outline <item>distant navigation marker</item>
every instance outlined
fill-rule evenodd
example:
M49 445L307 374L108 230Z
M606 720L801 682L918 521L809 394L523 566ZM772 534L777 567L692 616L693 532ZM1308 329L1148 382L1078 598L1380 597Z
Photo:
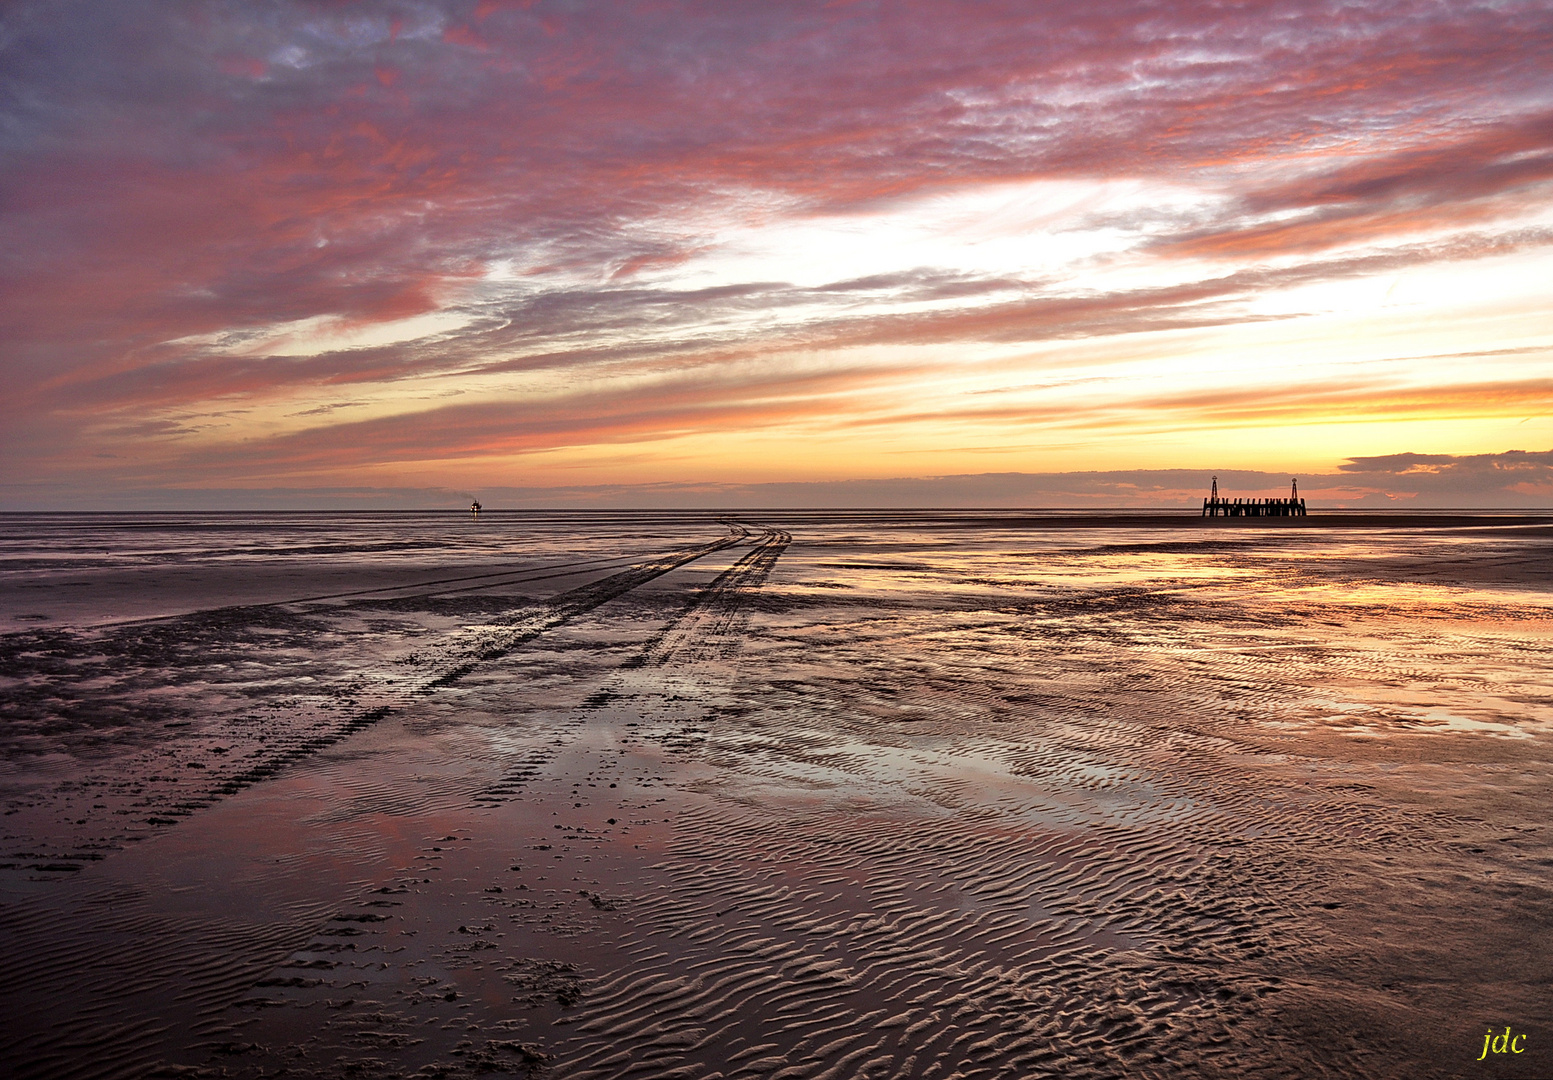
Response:
M1217 477L1213 476L1210 496L1204 499L1202 513L1206 517L1274 517L1307 516L1305 502L1298 495L1297 478L1291 479L1291 493L1288 499L1230 499L1220 497L1217 486Z

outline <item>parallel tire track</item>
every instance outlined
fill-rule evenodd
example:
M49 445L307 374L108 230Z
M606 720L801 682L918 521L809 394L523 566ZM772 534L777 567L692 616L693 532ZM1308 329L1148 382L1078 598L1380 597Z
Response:
M278 696L201 719L197 732L170 731L151 741L147 748L117 757L112 768L57 787L57 795L69 799L77 790L105 803L102 815L74 823L88 826L77 839L34 839L26 850L12 848L10 868L41 873L78 871L82 863L98 861L122 842L168 826L250 786L273 777L289 767L462 680L480 665L502 658L524 644L662 576L714 553L749 542L750 531L732 524L728 535L698 546L669 551L483 625L460 630L416 660L410 678L393 685L369 686L363 672L313 684L306 698L288 700ZM282 604L198 613L204 619L252 610L256 617L284 615ZM176 623L163 622L146 630L160 636L175 634ZM184 771L184 761L198 757L197 771ZM230 747L248 747L248 754L226 753ZM135 825L111 813L132 815ZM184 747L174 761L168 753ZM115 800L118 788L127 796Z
M404 706L460 681L479 665L502 658L524 644L651 581L699 559L744 542L749 534L739 527L732 535L698 547L672 552L562 594L540 606L538 612L503 617L473 631L474 642L454 650L454 665L401 692L377 694L378 700L332 729L323 730L271 757L230 776L207 797L210 802L270 777L287 765L326 748L382 720Z
M626 661L615 678L586 701L570 729L574 735L583 725L582 715L607 706L619 709L640 706L647 689L632 674L644 668L661 670L672 667L678 680L698 681L694 670L699 661L727 655L739 645L740 620L747 615L747 598L762 585L793 538L789 532L769 528L756 540L754 549L710 582L675 620L658 632L636 655ZM539 775L539 769L553 756L559 743L532 753L475 797L477 802L491 804L511 799ZM676 736L658 733L658 741L672 741Z

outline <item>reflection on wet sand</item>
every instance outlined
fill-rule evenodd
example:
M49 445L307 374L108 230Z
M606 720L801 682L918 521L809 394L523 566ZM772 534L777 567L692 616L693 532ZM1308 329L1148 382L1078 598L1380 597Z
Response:
M1535 1076L1553 1072L1547 993L1553 857L1545 827L1553 744L1553 575L1548 526L1322 529L1317 517L1188 528L1126 519L1045 527L1030 517L794 514L730 522L703 515L509 516L457 516L284 517L242 521L82 519L74 530L6 522L4 848L0 862L0 1053L24 1076L514 1075L727 1077L1350 1076ZM1487 1028L1525 1033L1522 1053L1477 1063Z

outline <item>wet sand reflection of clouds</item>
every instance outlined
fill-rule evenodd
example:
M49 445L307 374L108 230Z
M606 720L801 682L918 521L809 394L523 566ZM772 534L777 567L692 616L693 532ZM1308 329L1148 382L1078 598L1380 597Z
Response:
M83 566L53 521L6 520L4 583L52 606L50 620L6 629L0 1007L19 1075L139 1076L161 1065L257 1078L287 1068L323 1077L486 1074L756 1076L1299 1076L1446 1077L1466 1072L1495 1016L1530 1034L1515 1067L1547 1070L1544 986L1553 859L1544 811L1553 789L1553 607L1543 578L1547 529L1401 531L980 527L897 514L723 523L708 515L484 513L478 530L451 537L438 516L266 517L202 532L192 518L123 532L134 555ZM82 520L100 535L126 523Z

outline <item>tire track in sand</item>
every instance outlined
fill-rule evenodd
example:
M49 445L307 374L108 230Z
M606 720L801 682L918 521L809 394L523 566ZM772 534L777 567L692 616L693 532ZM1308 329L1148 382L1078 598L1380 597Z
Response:
M149 747L113 756L111 770L94 769L11 800L12 807L32 811L56 803L69 809L68 823L49 823L37 812L31 835L17 830L1 868L57 881L156 831L166 828L249 786L274 777L293 765L464 679L480 665L500 659L526 643L656 579L710 555L748 541L749 530L732 524L729 535L705 544L666 552L537 604L448 634L440 642L419 648L408 668L372 677L370 663L319 687L311 678L308 695L281 694L200 718L197 726L184 722L158 734ZM282 603L240 609L256 618L294 620ZM178 634L177 624L164 622L145 632L157 635ZM238 609L224 609L187 618L226 617Z
M56 1006L41 1012L8 1002L4 1014L34 1018L6 1033L0 1052L24 1076L133 1077L147 1075L177 1042L193 1034L220 1048L233 1030L225 1015L232 1002L262 985L300 990L321 981L310 967L300 974L283 968L303 942L354 932L356 914L337 912L334 904L287 911L281 921L265 925L200 921L147 909L145 895L84 896L58 892L0 909L0 941L10 940L0 972L0 997L19 995ZM697 547L670 552L562 594L541 606L463 630L445 641L402 688L357 696L346 716L319 711L310 724L270 740L259 759L207 779L204 791L182 790L173 809L180 818L261 781L400 710L409 709L540 636L695 560L747 542L749 531L735 526L729 536ZM425 813L452 796L467 808L469 787L452 778L432 794L395 791L372 776L344 770L338 779L354 803L371 802L376 813ZM725 597L764 563L746 555L737 574L724 573L693 603L691 612ZM42 954L22 944L42 927L49 928L50 948ZM82 914L93 903L116 906L113 917ZM96 1046L114 1048L111 1059L90 1052ZM327 812L314 824L330 824Z
M525 992L513 999L526 1009L560 994L567 1010L583 992L584 979L574 965L521 950L506 955L492 937L505 928L510 950L525 932L508 920L543 920L542 935L575 933L549 920L558 906L542 875L551 857L551 836L537 835L505 852L501 867L521 857L529 874L517 877L500 871L480 894L485 918L472 922L462 891L438 889L431 876L440 856L452 853L462 841L454 834L423 850L417 861L395 868L395 877L362 889L355 907L344 906L321 925L311 939L254 982L226 1015L228 1022L245 1028L244 1040L263 1044L318 1036L307 1044L320 1075L347 1074L351 1057L379 1040L386 1045L414 1037L403 1050L444 1070L438 1058L469 1056L429 1020L462 1009L482 1010L479 990L453 991L454 975L478 978L470 966L496 962L507 981ZM701 589L681 613L624 662L601 690L557 725L535 730L508 754L509 770L466 807L477 813L520 798L530 788L539 786L553 803L552 760L561 752L573 758L599 752L592 735L608 736L610 715L643 715L661 701L670 680L718 678L718 664L737 646L752 593L760 588L792 539L789 533L769 528L754 541L754 548ZM244 1053L241 1075L256 1075L270 1067L264 1050ZM398 959L393 937L407 932L421 935L426 945L412 945L407 959ZM502 827L508 843L520 835L526 821L521 810ZM360 1016L335 1012L343 997L372 1006ZM583 892L594 917L615 908L598 894ZM486 660L501 655L487 638L468 647ZM583 840L583 833L567 832L552 840L558 848ZM483 1011L470 1011L461 1019L497 1028ZM341 965L346 957L365 959L369 948L382 963ZM526 1051L536 1061L541 1048L525 1043ZM527 828L551 828L549 816Z
M769 527L755 540L753 549L709 583L677 618L651 638L602 689L590 696L565 727L575 736L589 719L608 709L618 725L621 712L641 717L627 722L639 726L638 736L680 749L695 744L705 733L705 712L697 706L688 710L671 707L671 703L705 701L711 675L706 664L731 656L740 646L750 596L761 587L792 540L791 533ZM564 740L532 752L476 796L477 801L492 805L513 798L540 775L540 770L563 744Z

